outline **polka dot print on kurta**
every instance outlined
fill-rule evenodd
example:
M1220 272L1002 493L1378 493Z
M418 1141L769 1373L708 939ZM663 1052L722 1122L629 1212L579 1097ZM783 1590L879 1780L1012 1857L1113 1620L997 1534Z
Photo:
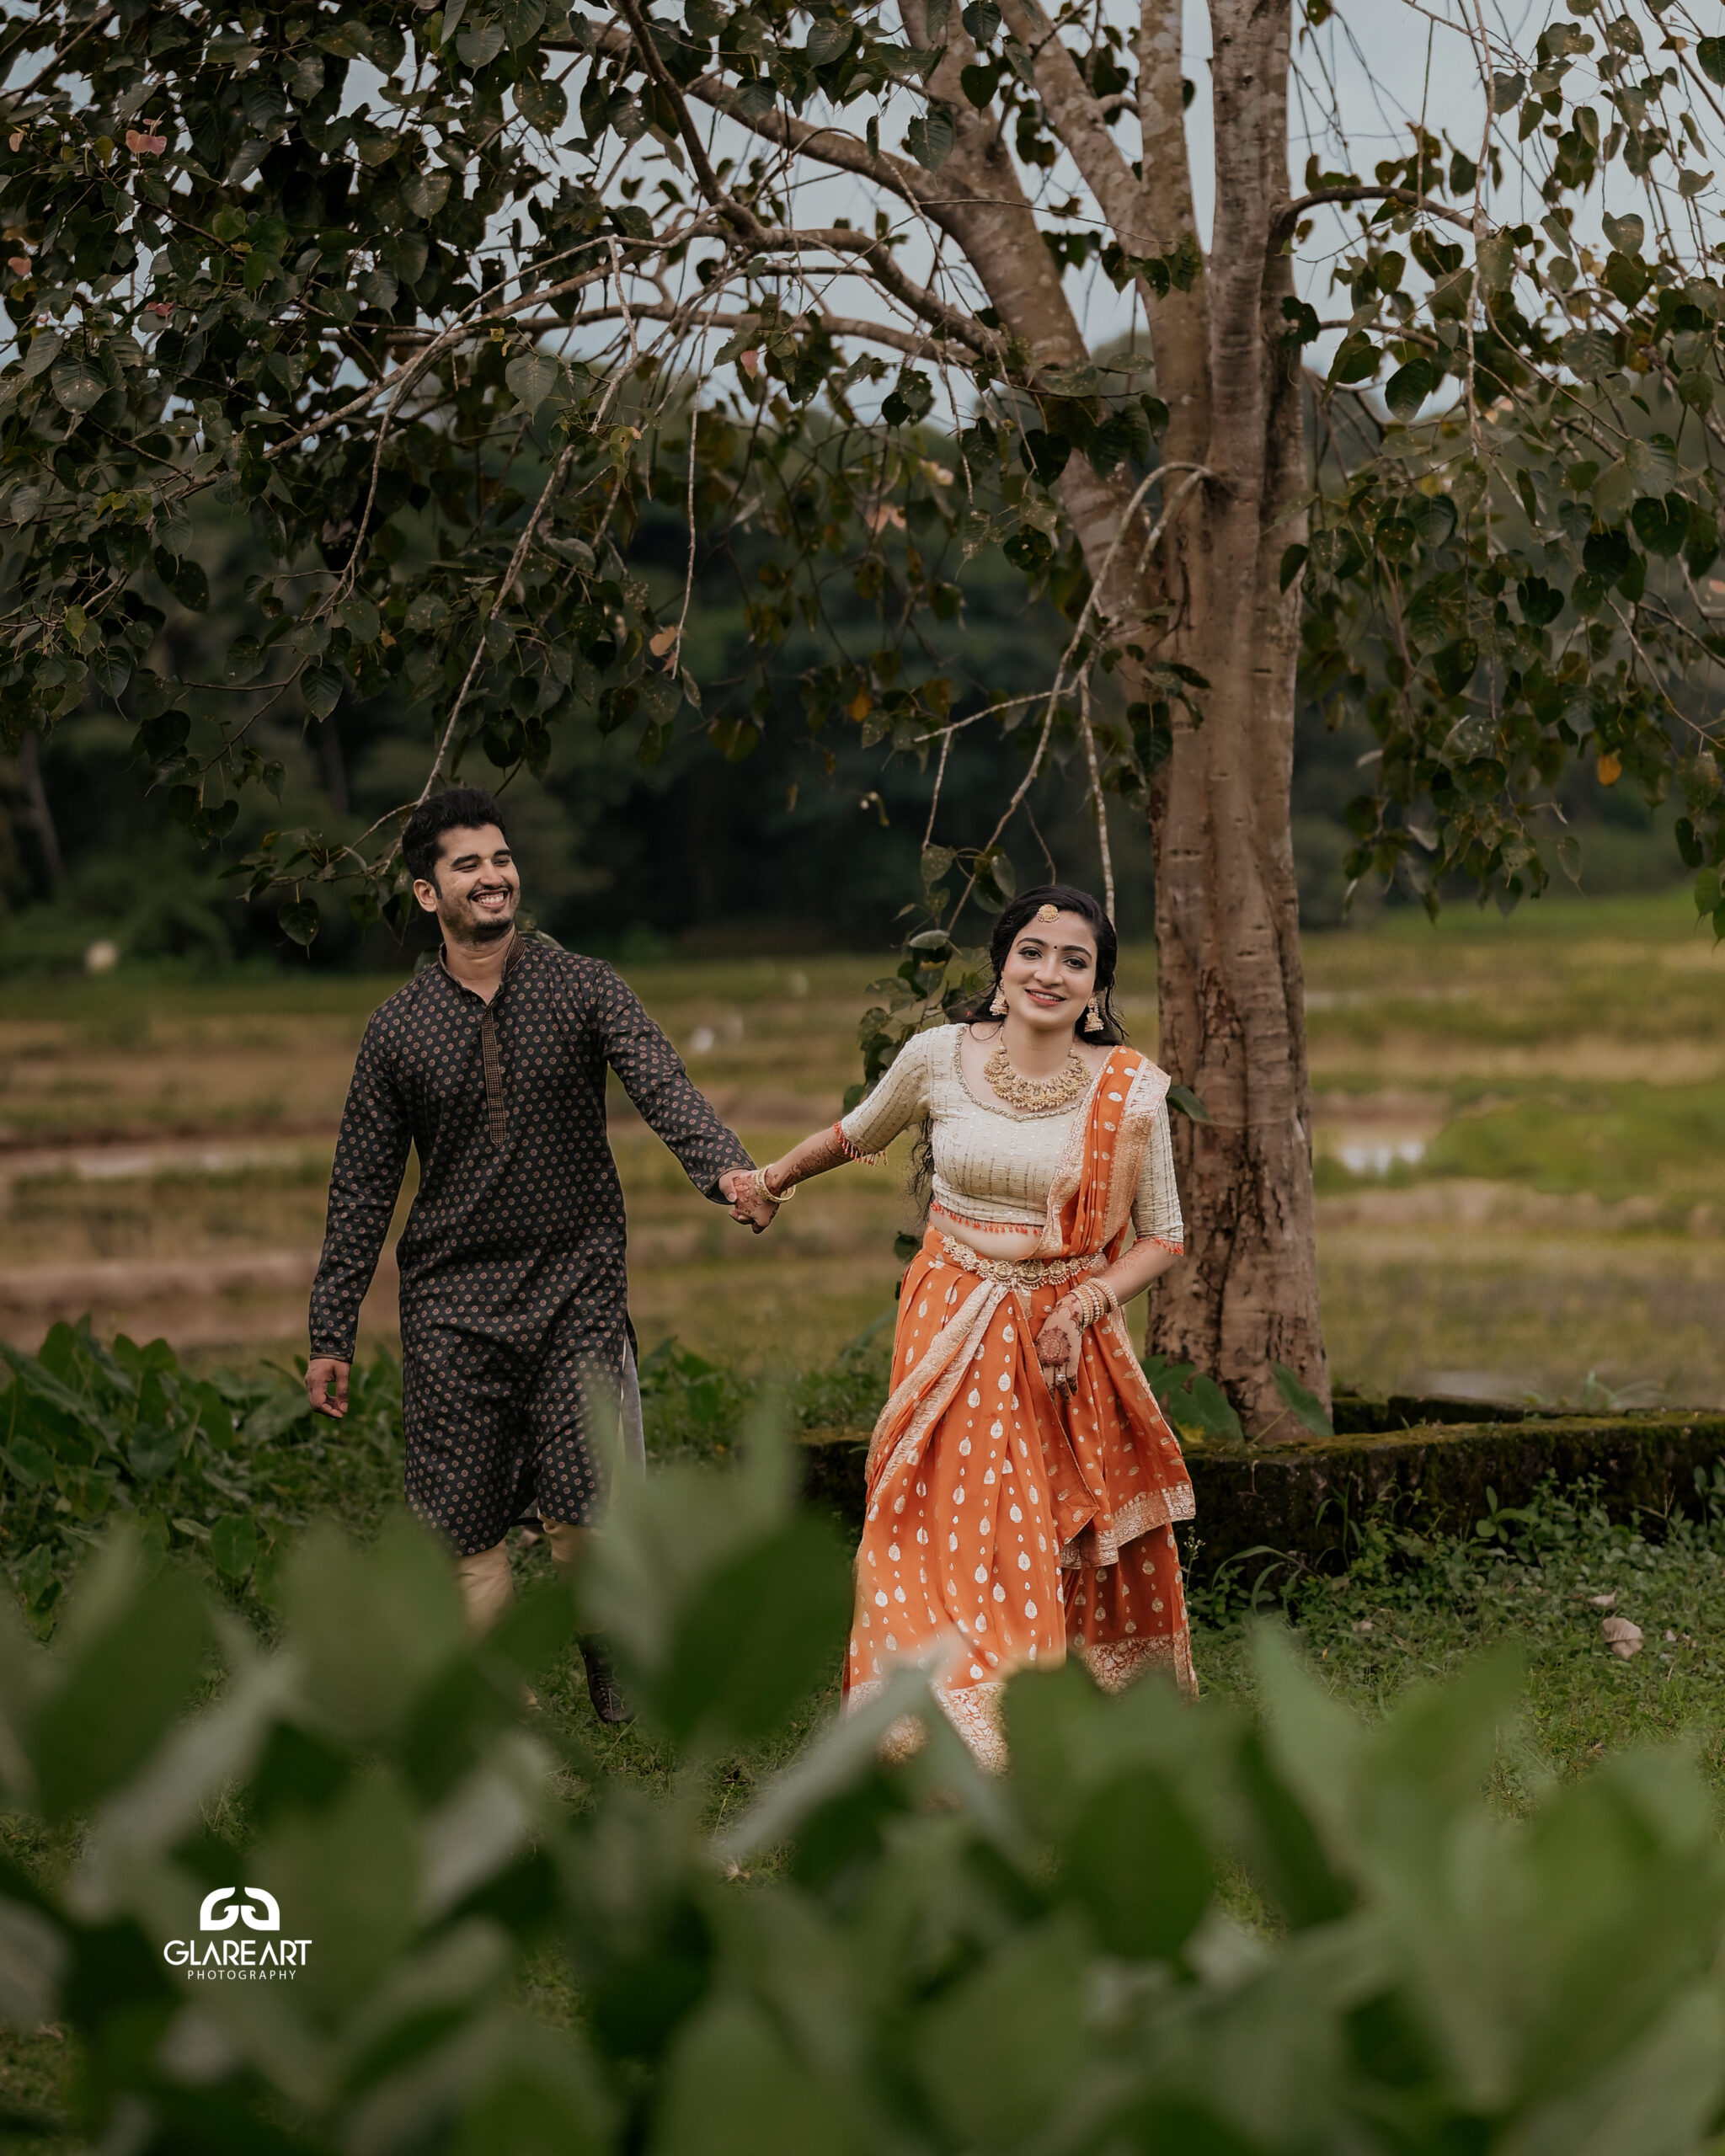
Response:
M373 1012L362 1041L337 1144L323 1252L311 1298L311 1353L351 1359L360 1304L385 1240L410 1147L419 1155L419 1184L398 1249L408 1502L464 1555L491 1548L526 1506L574 1524L593 1520L603 1502L606 1454L618 1422L628 1335L625 1206L606 1134L606 1075L615 1070L641 1114L709 1197L727 1169L750 1165L747 1152L691 1081L671 1043L608 964L520 936L491 1006L433 963Z

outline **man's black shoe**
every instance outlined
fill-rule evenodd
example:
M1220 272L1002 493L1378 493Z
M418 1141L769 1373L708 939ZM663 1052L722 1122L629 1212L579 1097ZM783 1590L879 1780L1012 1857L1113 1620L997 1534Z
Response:
M610 1725L626 1725L634 1720L634 1712L602 1647L595 1641L585 1639L580 1642L590 1699L600 1721Z

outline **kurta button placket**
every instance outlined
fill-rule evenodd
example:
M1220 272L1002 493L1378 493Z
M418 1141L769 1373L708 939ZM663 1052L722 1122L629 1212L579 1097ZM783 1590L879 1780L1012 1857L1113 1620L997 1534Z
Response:
M526 948L524 939L517 933L505 963L504 976L492 1000L484 1006L480 1028L482 1057L486 1096L489 1138L494 1150L501 1150L507 1137L507 1116L496 1022L496 1006Z

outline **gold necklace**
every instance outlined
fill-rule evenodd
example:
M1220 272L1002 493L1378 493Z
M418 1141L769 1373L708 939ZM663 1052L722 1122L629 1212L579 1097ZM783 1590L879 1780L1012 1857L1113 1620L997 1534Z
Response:
M1002 1039L985 1064L984 1076L999 1098L1021 1111L1033 1114L1052 1113L1071 1106L1087 1089L1092 1079L1090 1070L1074 1049L1061 1072L1051 1080L1034 1081L1024 1077L1012 1067Z

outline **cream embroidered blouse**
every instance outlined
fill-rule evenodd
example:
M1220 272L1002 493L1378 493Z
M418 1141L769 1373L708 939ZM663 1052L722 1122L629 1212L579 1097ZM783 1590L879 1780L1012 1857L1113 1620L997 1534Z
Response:
M1089 1111L1088 1092L1067 1108L1033 1114L973 1094L962 1070L959 1054L964 1027L956 1025L927 1030L909 1040L871 1093L843 1118L837 1127L849 1146L858 1153L879 1152L912 1123L927 1123L932 1143L934 1203L948 1213L987 1225L1043 1227L1049 1192L1070 1142L1075 1121ZM1148 1137L1132 1217L1137 1234L1183 1249L1183 1230L1166 1115L1158 1115Z

